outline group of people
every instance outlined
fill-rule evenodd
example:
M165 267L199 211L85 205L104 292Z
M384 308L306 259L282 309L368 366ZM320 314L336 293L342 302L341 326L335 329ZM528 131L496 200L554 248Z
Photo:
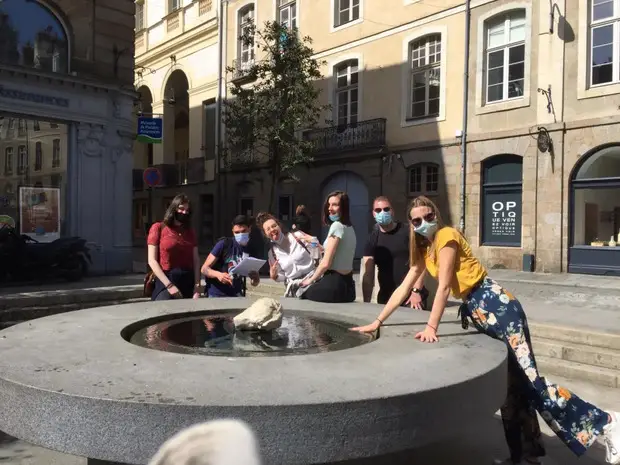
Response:
M450 294L462 301L459 312L464 330L471 323L479 332L504 342L508 350L508 394L501 411L510 458L496 461L499 465L540 464L545 451L537 415L538 411L556 435L579 457L598 440L605 445L607 463L620 464L620 414L603 410L583 400L567 389L551 383L539 374L533 352L526 316L518 300L489 276L485 267L473 254L470 246L460 231L444 224L436 205L426 197L415 198L408 209L408 225L397 221L388 198L378 197L373 204L373 215L377 223L366 244L361 268L363 299L370 302L374 286L374 268L378 268L379 291L376 301L385 305L373 323L352 329L361 332L376 332L397 308L405 305L425 310L428 291L423 287L426 274L437 281L437 288L425 328L414 337L422 342L437 343L440 323ZM257 216L257 222L269 244L269 278L284 283L285 295L320 302L343 303L356 300L353 265L357 240L350 218L349 199L345 192L337 191L328 195L323 208L323 223L330 228L321 246L305 224L295 225L288 232L275 216L265 212ZM189 226L191 210L187 197L179 196L171 203L162 223L152 226L148 239L149 263L157 279L153 300L181 297L200 297L200 275L207 277L208 297L237 296L243 293L241 279L228 273L231 267L245 256L250 230L249 219L239 215L233 222L233 237L218 241L204 263L200 265L195 235ZM261 278L256 274L249 276L252 285L257 286Z

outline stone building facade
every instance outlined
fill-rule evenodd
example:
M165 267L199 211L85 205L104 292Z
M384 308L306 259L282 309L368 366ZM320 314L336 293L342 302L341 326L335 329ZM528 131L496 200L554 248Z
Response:
M315 57L322 62L321 99L333 107L324 117L334 122L307 135L318 142L313 164L295 169L293 178L278 179L275 213L286 223L299 203L308 206L314 217L315 234L323 234L319 219L323 202L329 190L346 189L354 200L353 218L359 242L363 242L372 226L371 203L377 195L389 195L401 219L406 219L406 204L421 193L437 200L446 222L462 228L477 253L490 268L608 274L619 274L620 205L614 203L620 183L620 140L617 135L620 90L620 26L620 0L613 0L613 9L604 9L592 0L479 0L471 2L469 37L466 37L466 3L462 0L446 0L442 8L423 2L396 0L360 2L296 0L228 0L217 23L223 40L218 59L235 70L221 74L223 101L229 84L242 75L261 54L238 39L248 20L261 25L268 20L278 20L313 38ZM215 203L223 206L217 215L207 208L215 230L224 234L232 217L239 212L254 214L269 207L270 173L260 159L250 166L214 160L213 178L205 179L202 190L220 181ZM216 134L195 131L190 147L211 142ZM195 150L189 158L201 155Z
M131 270L131 253L130 218L132 149L135 136L134 105L136 94L133 87L134 3L116 0L93 6L93 2L82 0L33 1L21 0L6 0L0 3L0 134L0 213L3 222L14 223L22 232L44 241L52 240L60 236L77 235L87 239L93 258L92 273L109 273ZM33 212L46 211L43 221Z

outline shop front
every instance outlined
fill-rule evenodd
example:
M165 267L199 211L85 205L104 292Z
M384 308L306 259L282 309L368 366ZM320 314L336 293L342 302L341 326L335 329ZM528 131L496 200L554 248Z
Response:
M133 118L133 92L119 90L95 84L86 84L71 76L60 76L52 80L36 70L10 70L0 65L0 223L12 224L21 232L43 242L50 242L62 236L81 236L87 240L93 257L92 274L124 272L131 269L131 226Z
M568 272L620 276L620 143L613 143L596 147L581 157L573 169L570 179L570 228L568 264Z

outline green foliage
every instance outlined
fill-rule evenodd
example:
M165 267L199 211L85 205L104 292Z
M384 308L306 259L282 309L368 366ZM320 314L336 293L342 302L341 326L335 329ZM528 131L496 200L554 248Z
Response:
M322 114L329 106L319 104L320 90L313 83L322 77L320 70L321 63L314 59L309 36L300 38L296 29L291 30L275 22L266 22L263 29L259 30L253 25L247 28L240 39L244 45L253 45L258 59L245 68L228 67L227 71L233 75L230 97L224 106L224 117L229 153L235 164L253 164L258 155L268 155L272 176L274 182L297 165L312 161L313 143L302 139L300 131L317 127Z

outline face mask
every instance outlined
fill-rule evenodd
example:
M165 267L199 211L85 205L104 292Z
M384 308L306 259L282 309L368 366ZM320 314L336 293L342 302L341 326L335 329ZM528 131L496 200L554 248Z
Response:
M329 217L330 221L335 222L340 220L340 216L339 214L335 214L333 215L329 215Z
M382 211L380 212L375 214L375 218L376 222L380 225L387 225L391 224L393 220L391 212L388 212Z
M424 220L422 220L422 224L418 227L414 229L415 232L427 238L431 237L436 231L438 226L436 221L428 222Z
M284 236L282 232L280 230L278 237L272 241L275 243L280 245L283 240Z
M174 216L176 221L177 221L183 225L189 224L190 220L190 215L186 213L175 212Z
M239 245L244 246L249 242L249 233L237 233L233 235L235 239Z

